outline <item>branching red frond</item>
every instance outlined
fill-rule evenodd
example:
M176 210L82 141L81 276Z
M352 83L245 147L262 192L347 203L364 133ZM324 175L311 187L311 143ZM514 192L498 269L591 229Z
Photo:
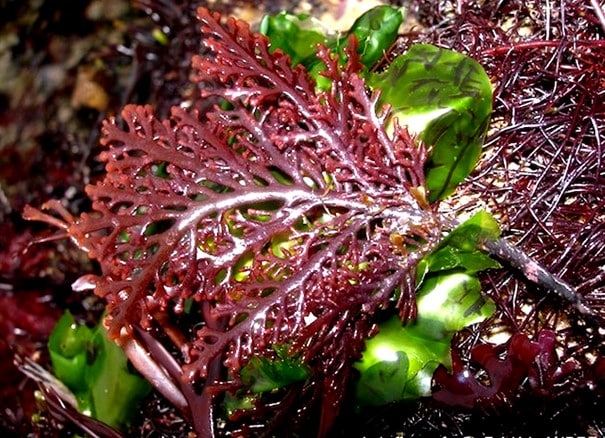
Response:
M183 331L188 343L181 346L184 377L193 382L200 377L213 386L210 370L218 363L227 368L224 374L237 383L239 370L254 356L273 357L275 345L287 345L315 370L307 391L322 399L325 412L338 410L348 378L348 364L357 359L372 326L372 314L393 304L392 297L399 290L398 307L403 319L414 314L413 277L415 263L435 245L440 233L439 220L416 193L422 193L425 152L400 128L391 137L383 127L387 111L376 113L376 96L370 96L358 73L360 68L354 43L344 66L324 48L318 55L327 66L326 77L334 82L330 92L316 94L313 82L302 67L291 68L289 60L282 52L269 53L267 38L251 33L247 24L232 19L222 22L219 15L199 9L205 53L192 59L202 99L213 99L217 104L205 114L175 106L167 120L160 121L149 106L126 106L122 112L123 126L113 118L103 125L101 158L107 168L104 179L86 189L93 202L92 210L69 223L68 233L101 264L102 276L85 279L108 304L110 336L121 340L139 326L149 330L184 312L198 316L197 326ZM320 427L326 431L334 417L327 416Z

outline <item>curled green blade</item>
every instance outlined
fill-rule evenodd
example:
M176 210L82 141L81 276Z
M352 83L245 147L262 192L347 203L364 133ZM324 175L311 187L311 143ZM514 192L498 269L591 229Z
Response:
M126 357L120 347L107 338L107 332L101 323L93 328L77 323L68 310L57 323L50 336L48 345L54 373L77 397L79 411L99 420L112 427L123 428L130 422L136 413L138 404L144 396L148 394L151 388L147 381L131 371Z

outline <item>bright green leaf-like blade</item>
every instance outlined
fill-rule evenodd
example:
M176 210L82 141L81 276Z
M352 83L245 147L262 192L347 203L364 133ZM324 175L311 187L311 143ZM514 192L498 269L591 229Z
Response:
M260 32L268 37L271 43L271 50L280 49L290 56L293 66L302 63L308 68L310 64L317 61L316 54L318 44L327 44L329 39L326 30L318 20L306 14L294 14L284 11L274 15L265 15L260 24Z
M381 90L380 105L390 104L393 110L393 116L413 134L418 135L423 142L432 148L426 171L426 180L430 202L445 198L472 172L479 158L492 107L492 90L489 78L480 64L463 54L426 44L419 44L411 47L409 51L395 59L386 71L368 77L369 85L376 90Z
M454 334L465 327L482 321L493 314L496 305L480 296L480 283L475 276L463 273L453 273L428 279L419 293L417 320L402 327L399 317L395 316L380 325L380 332L366 342L366 349L361 360L355 364L361 375L356 388L356 394L359 405L382 405L387 403L417 398L431 395L432 375L440 363L450 367L450 345Z
M419 314L422 314L422 324L427 324L427 329L423 329L423 333L428 333L428 326L434 331L432 338L437 339L444 339L449 336L469 325L477 323L492 315L495 310L493 302L489 301L480 294L480 282L475 276L465 273L450 273L450 274L433 277L426 280L419 292L418 305Z
M49 338L48 347L51 360L55 376L74 392L85 390L86 386L85 379L85 369L87 361L87 347L93 336L92 330L85 326L77 324L69 311L66 311L56 324Z
M498 222L491 214L484 210L480 210L471 217L457 227L443 239L438 248L442 248L449 245L465 251L471 251L480 249L485 241L494 241L500 238L500 228Z
M106 330L99 324L93 340L93 350L96 354L95 360L87 367L86 378L89 393L93 408L93 415L98 419L111 426L120 427L128 423L136 412L136 407L141 399L148 394L151 388L148 382L138 375L132 374L128 367L127 359L120 347L107 338Z
M320 21L306 14L294 14L284 11L276 15L267 15L263 17L260 27L260 32L267 36L271 43L271 51L279 49L289 55L293 65L303 64L316 83L316 89L325 90L330 89L330 80L320 74L327 68L316 56L319 44L329 47L334 50L338 44L338 35L330 32L324 28Z
M360 55L362 64L368 68L372 67L381 59L397 37L399 28L403 21L405 11L401 8L397 8L386 5L382 5L371 9L359 17L354 23L349 31L349 34L354 34L358 42L358 52Z
M127 359L121 349L114 343L108 339L106 331L101 324L92 329L82 324L78 324L70 313L66 312L56 325L51 334L48 345L54 373L76 396L79 410L113 427L122 427L136 414L136 405L151 389L149 383L129 370Z
M361 361L362 366L369 365L363 371L362 376L357 385L357 398L363 405L384 405L396 400L401 400L402 388L405 388L408 380L409 361L406 353L398 349L397 345L390 345L382 347L385 351L378 350L368 354L373 354L375 359L372 363L364 354L364 359L365 363ZM385 326L384 330L388 330ZM383 352L385 356L381 356Z
M449 233L431 253L419 262L416 271L416 283L419 287L429 273L446 273L453 270L460 271L473 275L480 271L488 269L496 269L502 266L482 250L482 244L486 241L496 241L500 235L500 230L497 222L487 211L480 211Z
M486 254L478 251L465 252L457 248L451 246L447 246L433 253L428 260L430 264L429 269L434 272L441 271L446 271L458 268L463 268L468 272L472 273L491 268L497 268L501 266L493 259Z

